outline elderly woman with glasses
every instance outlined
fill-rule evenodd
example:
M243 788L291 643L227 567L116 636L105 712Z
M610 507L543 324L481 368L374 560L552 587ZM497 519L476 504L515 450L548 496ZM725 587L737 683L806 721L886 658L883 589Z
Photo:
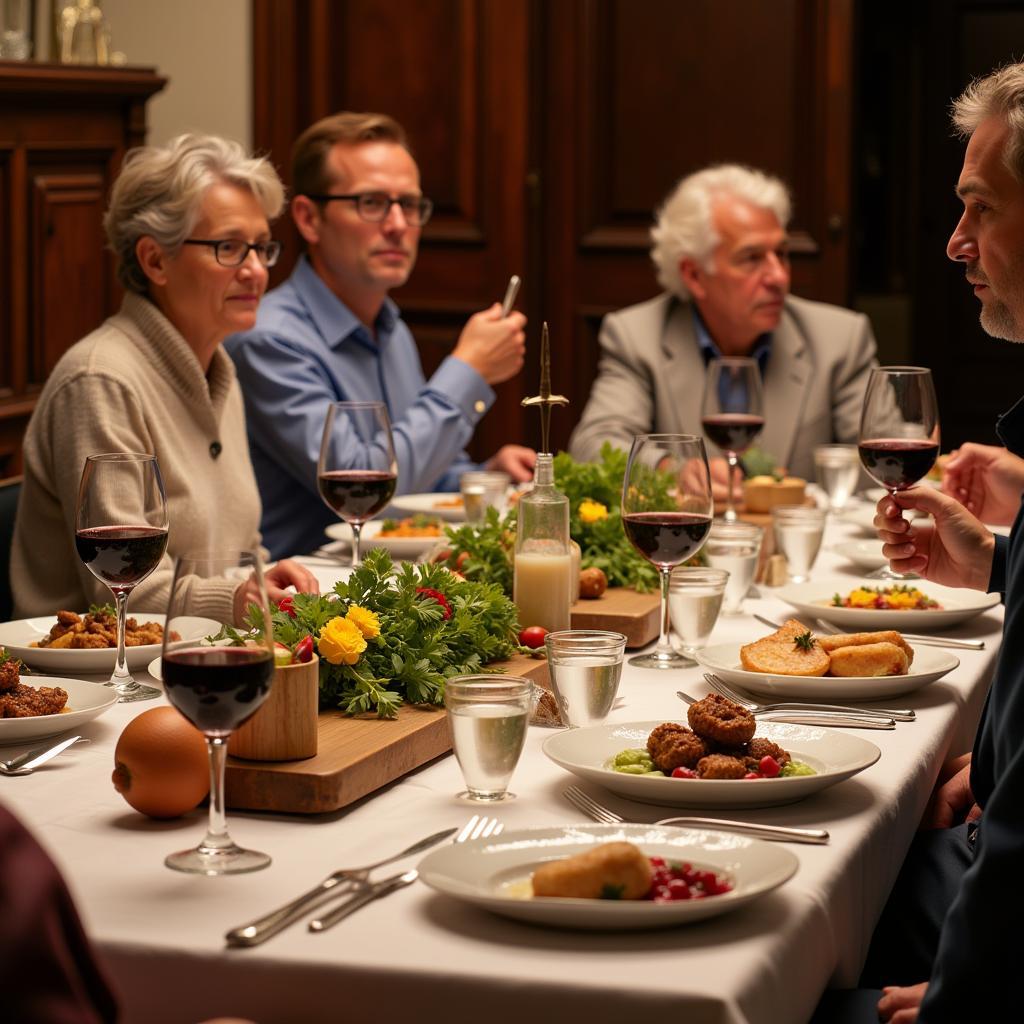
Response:
M258 548L261 507L246 437L243 402L232 363L220 347L225 336L251 328L281 245L270 238L270 223L284 207L284 188L269 161L251 157L236 143L213 136L183 135L162 147L144 147L129 153L113 188L104 226L126 293L120 310L61 357L41 393L24 439L24 478L15 531L11 571L16 615L52 615L59 609L83 610L91 603L109 601L109 593L77 558L74 543L78 488L86 456L109 451L156 454L166 490L169 525L168 551L159 567L132 592L132 612L164 611L174 555L188 551ZM225 579L197 585L195 613L238 622L244 610L250 584ZM316 592L316 580L297 563L281 562L266 574L272 601L287 587Z

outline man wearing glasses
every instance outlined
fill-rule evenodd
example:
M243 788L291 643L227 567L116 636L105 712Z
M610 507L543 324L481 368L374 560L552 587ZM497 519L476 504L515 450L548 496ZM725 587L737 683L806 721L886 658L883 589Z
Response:
M235 362L244 395L251 452L263 503L262 536L274 557L315 548L336 516L319 501L315 471L328 404L342 400L384 401L391 420L399 469L398 492L457 490L460 474L479 467L464 451L476 425L494 401L493 387L518 374L523 364L525 316L517 312L503 318L498 304L469 318L452 351L427 382L424 377L415 342L388 293L406 282L414 266L420 233L432 213L432 202L421 193L419 172L401 125L383 114L340 113L316 122L294 144L292 217L308 249L287 281L267 295L259 310L256 329L228 340L226 347ZM483 467L508 472L517 482L531 478L535 453L520 445L505 445Z

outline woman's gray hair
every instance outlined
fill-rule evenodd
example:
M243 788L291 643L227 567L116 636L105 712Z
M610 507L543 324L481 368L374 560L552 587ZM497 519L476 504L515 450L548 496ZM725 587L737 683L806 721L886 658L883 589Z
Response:
M137 259L136 244L142 236L151 236L166 252L176 252L195 227L204 194L210 186L221 182L247 189L257 198L269 222L283 210L285 194L280 178L269 160L261 157L251 157L238 142L212 135L184 134L173 139L164 146L145 146L129 151L111 191L110 204L104 218L104 226L110 246L118 258L118 278L126 289L141 294L147 294L149 281Z
M788 191L781 181L758 170L735 164L723 164L706 168L681 179L657 212L657 221L651 232L652 242L651 257L657 269L658 282L667 290L685 300L690 294L681 279L679 265L682 258L690 258L708 270L712 269L711 255L720 240L713 223L713 202L718 195L727 194L774 213L781 226L785 228L791 216L791 203Z
M952 120L957 133L962 137L969 138L983 120L993 116L1003 117L1009 129L1002 156L1004 164L1017 181L1024 182L1024 64L1018 63L1005 66L982 78L976 78L952 105Z

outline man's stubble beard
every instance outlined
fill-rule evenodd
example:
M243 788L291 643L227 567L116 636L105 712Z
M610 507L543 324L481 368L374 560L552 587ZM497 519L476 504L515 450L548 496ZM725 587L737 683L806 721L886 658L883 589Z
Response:
M1024 343L1024 328L1016 318L1008 305L1001 300L993 300L989 305L982 308L980 315L980 322L983 329L992 337L1016 343Z

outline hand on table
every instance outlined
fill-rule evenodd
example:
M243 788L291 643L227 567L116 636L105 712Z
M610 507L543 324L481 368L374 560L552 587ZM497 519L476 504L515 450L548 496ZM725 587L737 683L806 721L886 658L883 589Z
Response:
M533 479L533 472L536 462L536 454L534 450L520 445L510 444L502 447L483 465L486 470L507 472L515 483L525 482Z
M1003 447L966 443L951 454L944 469L942 490L962 503L972 514L985 523L996 525L1011 525L1019 509L1024 488L1024 460L1012 454Z
M954 827L960 820L973 821L981 816L982 810L975 802L970 785L970 754L959 760L966 762L953 774L944 780L940 774L940 783L934 791L924 814L921 825L922 829L944 829Z
M995 545L993 535L958 501L929 487L915 487L897 493L895 497L887 495L878 502L874 524L884 544L883 553L896 572L915 572L936 583L985 591L990 577ZM933 521L909 523L901 514L906 509L916 509L932 515Z
M916 985L907 987L887 986L883 988L883 996L878 1005L879 1020L891 1024L910 1024L917 1020L919 1007L927 989L929 982L923 982Z
M729 481L729 469L727 461L722 458L715 458L708 461L713 501L717 504L727 501ZM684 467L682 475L682 482L685 490L699 492L704 486L703 464L697 460L693 460ZM733 490L734 503L742 501L742 476L737 473L737 483Z
M470 318L460 335L452 354L468 364L480 374L489 385L499 384L518 374L523 365L525 349L525 337L523 329L527 319L522 313L513 312L507 317L501 318L501 305L495 302L491 307L475 314Z
M286 595L286 589L293 586L297 592L319 594L319 583L313 574L303 566L291 559L283 559L265 571L264 576L269 601L273 604L279 603ZM239 625L243 623L247 606L259 599L255 578L251 577L238 586L234 594L233 605L235 623Z

